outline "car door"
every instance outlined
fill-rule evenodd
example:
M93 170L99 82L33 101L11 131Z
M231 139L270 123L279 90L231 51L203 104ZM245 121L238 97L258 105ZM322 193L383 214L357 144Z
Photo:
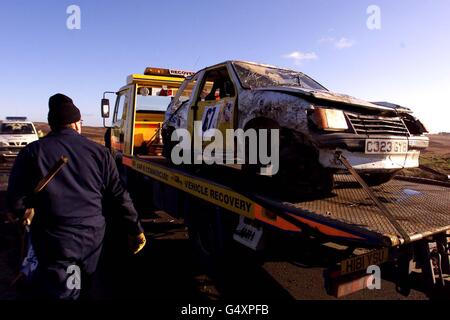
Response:
M237 98L235 85L232 81L227 66L224 64L206 70L199 89L197 92L196 103L192 105L193 111L193 121L201 121L201 130L203 139L208 139L208 129L218 129L222 135L224 143L221 148L216 150L216 154L222 153L225 158L226 150L232 150L234 139L231 141L226 141L226 130L235 128L237 116ZM203 141L203 148L211 142Z

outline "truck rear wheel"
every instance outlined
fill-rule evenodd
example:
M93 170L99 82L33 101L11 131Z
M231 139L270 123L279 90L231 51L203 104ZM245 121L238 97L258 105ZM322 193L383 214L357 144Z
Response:
M251 130L255 130L257 139L256 145L250 145L251 142L247 139L244 141L245 145L245 162L242 166L242 170L247 174L254 175L261 174L261 170L266 166L259 162L259 148L262 143L266 144L267 148L267 153L272 156L271 143L271 130L279 130L279 127L277 123L269 119L262 118L260 119L255 119L249 122L245 127L245 131ZM267 130L267 141L260 141L259 130ZM251 158L250 154L250 150L256 151L256 163L250 163Z
M277 124L271 121L264 121L260 120L247 127L255 130L264 129L268 129L268 138L267 143L270 155L272 154L270 137L270 130L279 130L279 170L272 178L283 195L297 196L301 197L315 195L325 195L331 193L334 187L334 178L333 171L324 167L319 163L317 153L313 147L302 143L295 139L295 134L292 130L284 128L280 128ZM244 172L250 175L258 175L263 167L261 164L245 164L242 168ZM248 152L251 148L246 140L246 163L249 159ZM258 140L257 148L260 145Z
M201 264L206 270L214 276L220 274L222 267L226 262L234 244L233 237L233 233L238 223L238 219L237 215L225 212L221 209L203 202L195 198L189 197L185 210L185 224L187 225L189 238L195 254L198 257Z

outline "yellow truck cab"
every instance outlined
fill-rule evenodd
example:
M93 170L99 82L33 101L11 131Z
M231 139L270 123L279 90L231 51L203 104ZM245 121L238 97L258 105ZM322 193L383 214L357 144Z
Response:
M133 156L152 154L160 155L162 143L161 140L160 128L164 120L164 115L167 108L185 78L193 74L192 72L150 67L145 69L144 74L132 74L127 77L126 84L116 92L104 92L101 104L101 112L104 119L110 117L110 105L109 100L104 97L108 93L112 93L116 94L116 98L114 108L112 115L112 124L105 133L105 144L111 151L116 160L121 161L122 155Z

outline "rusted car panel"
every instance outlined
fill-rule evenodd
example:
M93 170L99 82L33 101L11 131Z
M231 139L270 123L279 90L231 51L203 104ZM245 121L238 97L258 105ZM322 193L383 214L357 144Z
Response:
M308 122L306 110L313 108L313 105L306 100L290 95L285 94L281 92L271 91L262 91L257 90L253 91L243 91L239 96L238 110L239 114L238 119L238 128L245 128L249 121L258 118L264 117L275 121L282 127L290 128L304 132L308 132Z

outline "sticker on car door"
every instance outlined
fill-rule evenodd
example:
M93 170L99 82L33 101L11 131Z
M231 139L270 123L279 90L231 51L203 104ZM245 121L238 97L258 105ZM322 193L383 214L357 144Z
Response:
M202 117L202 131L205 132L210 129L216 129L217 127L217 122L220 111L220 105L215 105L213 106L205 107Z

